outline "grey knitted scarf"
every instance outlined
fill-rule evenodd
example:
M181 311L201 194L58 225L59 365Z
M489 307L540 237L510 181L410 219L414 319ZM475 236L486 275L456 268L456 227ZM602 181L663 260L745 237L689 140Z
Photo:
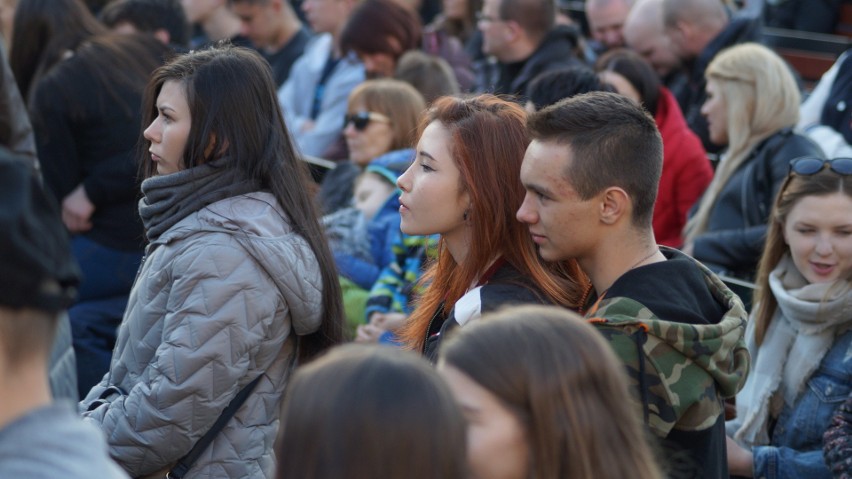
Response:
M228 198L260 190L257 181L245 178L243 174L233 168L226 168L229 158L220 158L208 163L167 175L157 176L144 180L141 185L143 196L139 203L139 212L145 228L148 240L152 242L182 219L212 203Z

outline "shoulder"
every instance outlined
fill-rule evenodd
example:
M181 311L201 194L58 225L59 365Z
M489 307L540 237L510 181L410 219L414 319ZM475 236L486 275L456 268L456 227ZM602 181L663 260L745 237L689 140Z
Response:
M82 478L86 477L127 478L126 474L108 457L107 446L102 433L97 427L77 417L71 408L63 404L55 404L29 412L0 430L0 455L5 458L0 464L0 477L49 477Z
M789 160L804 155L823 157L823 153L820 147L809 138L803 135L793 132L789 129L785 129L771 136L757 147L756 154L772 161L782 161L786 164Z
M253 236L281 236L291 232L289 220L274 195L268 192L259 191L220 200L198 211L198 222L204 225L220 227L228 231L237 231Z

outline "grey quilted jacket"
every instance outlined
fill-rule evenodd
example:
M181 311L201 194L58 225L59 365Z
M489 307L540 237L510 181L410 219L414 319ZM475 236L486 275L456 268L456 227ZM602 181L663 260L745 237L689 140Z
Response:
M184 218L152 243L134 286L120 329L109 372L80 404L86 418L104 429L112 457L135 478L168 468L188 452L242 387L263 374L253 393L188 473L187 478L272 478L275 460L272 449L278 426L279 403L295 356L295 336L315 332L321 323L321 276L315 257L303 238L295 234L271 193L254 193L218 201ZM121 392L104 393L112 385ZM106 401L96 401L104 394Z

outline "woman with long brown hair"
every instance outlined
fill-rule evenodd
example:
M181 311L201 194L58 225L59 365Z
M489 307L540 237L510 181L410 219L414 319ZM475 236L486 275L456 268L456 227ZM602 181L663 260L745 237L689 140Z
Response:
M277 448L278 463L277 478L346 479L397 478L416 479L467 479L464 417L447 384L425 360L411 352L388 347L347 344L332 350L307 366L298 369L290 386L282 409L281 430Z
M400 197L401 229L406 234L441 235L438 258L425 273L423 282L428 285L402 333L404 343L434 359L441 337L449 330L475 320L483 313L506 304L521 303L550 303L576 309L580 307L589 282L574 261L547 265L543 263L525 226L514 217L526 193L519 179L522 160L529 141L525 128L525 113L519 105L490 95L482 95L471 99L445 97L436 101L421 119L421 133L414 162L397 182L402 192Z
M521 306L490 315L481 323L461 331L448 340L441 351L437 370L447 381L468 420L468 461L472 479L535 479L558 478L585 479L658 479L662 477L651 450L646 433L632 403L623 366L608 343L592 326L575 314L555 307Z
M771 213L763 256L759 264L755 297L756 307L746 329L746 341L751 357L751 366L746 384L736 397L737 417L727 423L729 471L733 475L747 477L806 478L830 478L831 474L823 457L823 434L830 425L834 413L849 395L852 382L852 277L852 158L825 160L819 157L801 157L790 162L788 178L783 182Z
M149 81L142 105L144 131L138 148L144 176L139 210L149 242L120 327L109 371L80 404L86 418L104 429L111 455L133 478L189 470L187 477L270 478L274 472L273 444L278 428L278 407L295 362L306 362L342 340L342 308L336 270L307 188L308 172L295 151L276 100L274 80L269 66L255 51L226 45L184 54L156 70Z

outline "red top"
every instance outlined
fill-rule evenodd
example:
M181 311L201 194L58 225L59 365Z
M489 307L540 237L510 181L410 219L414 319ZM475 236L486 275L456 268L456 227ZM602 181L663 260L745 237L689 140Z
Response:
M713 178L713 171L699 137L690 130L679 106L674 97L668 89L661 87L655 120L663 141L664 157L662 173L653 218L653 229L658 244L679 248L683 243L682 232L689 210L700 197Z

